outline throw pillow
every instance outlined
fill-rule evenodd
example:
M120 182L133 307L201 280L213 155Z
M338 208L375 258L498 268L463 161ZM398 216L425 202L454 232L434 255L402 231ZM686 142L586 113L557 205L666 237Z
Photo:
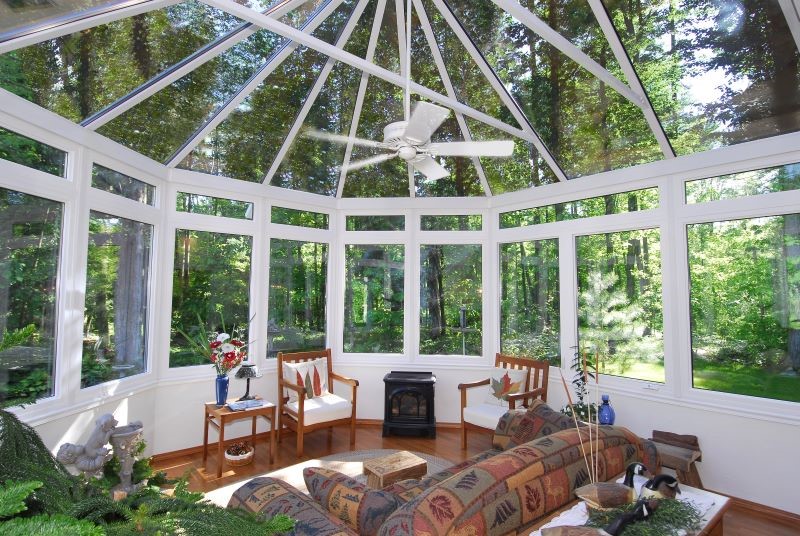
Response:
M328 382L327 359L323 357L311 361L292 363L284 363L283 368L283 372L284 380L299 385L305 389L305 397L308 399L328 394ZM290 403L297 401L297 392L292 390L286 389Z
M315 467L305 468L303 474L306 485L311 497L325 508L332 514L346 523L361 535L376 535L386 519L400 506L405 502L391 492L380 490L372 490L352 478L333 470Z
M510 369L495 367L491 373L489 387L485 402L489 404L508 407L508 394L516 394L523 391L525 382L525 378L528 374L528 370Z

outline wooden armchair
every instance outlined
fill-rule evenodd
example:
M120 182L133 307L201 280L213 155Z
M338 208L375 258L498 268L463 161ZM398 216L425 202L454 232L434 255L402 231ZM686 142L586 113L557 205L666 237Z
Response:
M510 409L515 409L518 402L523 407L528 407L531 401L538 397L546 402L549 373L549 361L538 361L530 358L509 356L498 353L495 360L495 367L526 371L521 389L518 393L507 395L508 406L487 403L482 400L475 400L468 405L468 390L480 386L489 386L491 379L489 378L473 382L459 384L458 388L461 393L461 437L462 449L466 449L467 430L486 432L493 432L499 419ZM488 388L484 388L488 394Z
M297 457L302 457L304 449L304 434L322 428L331 428L336 425L350 424L350 446L355 444L356 400L358 381L332 372L331 349L291 353L277 353L278 365L277 369L278 383L278 416L279 420L278 439L280 443L284 426L297 434ZM312 398L306 398L311 381L307 385L299 384L296 377L285 377L284 365L288 363L295 364L313 361L320 358L325 358L327 366L327 390ZM351 390L351 398L348 400L333 393L333 381L349 385ZM296 400L290 401L289 391L296 393Z

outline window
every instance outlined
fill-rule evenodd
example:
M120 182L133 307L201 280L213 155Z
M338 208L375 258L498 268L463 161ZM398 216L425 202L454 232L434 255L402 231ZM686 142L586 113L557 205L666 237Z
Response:
M11 190L0 188L0 405L8 406L32 401L54 395L54 383L56 348L56 312L57 280L62 223L62 204L42 198Z
M176 204L176 210L180 212L186 212L214 216L252 220L253 203L216 197L178 192Z
M579 294L578 317L579 347L592 355L599 353L601 373L656 382L664 382L664 364L661 267L660 252L660 232L657 228L576 237Z
M423 215L421 218L421 229L425 231L478 231L482 230L482 215Z
M123 378L143 373L146 367L148 291L150 258L152 243L152 225L93 211L90 214L81 381L81 387L89 387L109 380Z
M281 224L321 229L328 229L329 225L329 218L328 214L302 210L273 206L271 213L271 222Z
M521 355L549 361L559 367L560 354L559 275L558 239L546 239L542 240L500 244L500 305L501 309L500 328L500 347L503 354Z
M403 231L405 228L405 217L401 215L397 216L388 215L382 216L346 216L346 231Z
M326 348L326 293L328 245L312 242L305 242L277 239L272 239L270 249L270 275L268 337L268 357L275 357L278 352L290 352Z
M480 245L470 244L466 245L421 245L420 302L420 353L443 355L482 355L482 253Z
M172 322L170 357L170 367L208 364L202 356L195 355L181 331L191 337L202 338L201 327L207 332L227 330L229 334L234 327L243 328L246 337L249 324L249 295L252 248L252 237L248 236L178 229L176 233L173 279Z
M345 262L344 351L349 353L362 352L403 353L404 314L404 247L400 245L345 245Z
M65 177L66 161L66 152L1 127L0 128L0 158L41 171L62 177Z
M599 216L633 212L658 208L659 204L659 198L658 187L628 192L612 194L579 200L507 212L500 214L500 228L510 228Z
M155 201L155 187L147 183L94 163L92 173L92 187L142 203L153 205Z
M767 398L800 402L800 261L800 213L788 215L693 224L687 227L691 292L691 313L693 384L695 388Z
M699 203L783 191L795 190L800 188L800 162L781 166L719 176L692 181L688 181L685 186L687 203Z

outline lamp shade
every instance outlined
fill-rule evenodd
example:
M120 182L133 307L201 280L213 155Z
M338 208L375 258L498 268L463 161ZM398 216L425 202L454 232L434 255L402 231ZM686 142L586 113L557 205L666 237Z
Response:
M236 373L235 377L240 379L249 378L256 378L261 377L257 367L254 363L245 363L240 366Z

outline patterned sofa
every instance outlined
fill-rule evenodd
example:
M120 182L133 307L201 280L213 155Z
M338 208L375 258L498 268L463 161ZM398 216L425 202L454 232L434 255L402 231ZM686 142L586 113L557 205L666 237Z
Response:
M524 530L541 518L573 500L573 491L588 482L588 472L582 455L579 436L570 420L537 400L529 409L511 410L501 418L496 429L492 448L434 475L399 482L382 490L373 490L345 475L321 468L307 468L304 475L311 498L281 481L269 478L257 478L237 489L228 505L270 515L284 513L299 520L294 533L325 536L358 534L392 536L423 534L434 536L448 534L506 534ZM659 470L658 455L654 445L621 427L600 426L598 463L599 479L607 480L623 472L628 463L641 460L653 473Z

